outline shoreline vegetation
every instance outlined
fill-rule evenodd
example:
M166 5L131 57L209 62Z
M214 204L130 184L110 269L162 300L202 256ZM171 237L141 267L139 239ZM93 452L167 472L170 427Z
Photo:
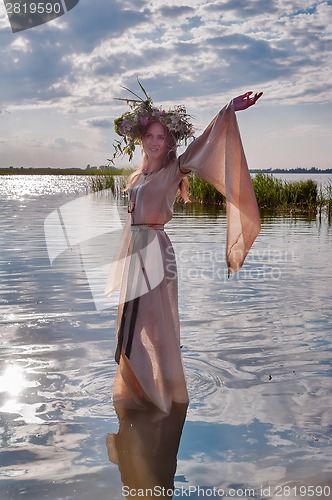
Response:
M88 165L84 168L77 167L73 168L57 168L47 167L43 168L35 167L0 167L0 175L70 175L99 175L104 173L108 175L122 175L129 174L136 169L129 166L121 169L107 165L102 165L98 167ZM251 174L261 173L272 174L328 174L332 175L332 168L324 169L320 169L312 166L310 169L302 167L296 167L298 168L284 169L280 168L254 169L250 169Z
M259 171L252 176L252 181L258 205L260 210L273 211L307 213L317 213L327 212L330 220L332 209L332 180L328 182L325 186L318 185L316 181L312 179L291 181L274 177L273 174ZM225 197L211 185L195 174L188 175L189 185L189 196L192 203L204 204L218 206L225 206ZM127 175L117 176L103 172L101 174L91 176L91 190L95 192L110 188L115 196L121 196L125 188Z
M274 210L288 212L317 213L327 212L330 219L332 208L332 180L328 179L328 183L324 186L318 185L314 179L298 180L288 180L275 177L273 173L283 173L328 174L332 174L332 169L326 170L319 170L314 167L310 169L301 168L286 170L279 169L251 170L253 186L260 210ZM127 176L134 170L129 168L119 169L110 167L92 168L84 169L75 168L71 169L13 168L0 169L0 175L84 175L89 177L91 191L96 192L105 189L111 189L115 196L122 196ZM191 202L194 203L223 206L225 202L224 197L212 186L195 174L190 174L189 179L189 191Z

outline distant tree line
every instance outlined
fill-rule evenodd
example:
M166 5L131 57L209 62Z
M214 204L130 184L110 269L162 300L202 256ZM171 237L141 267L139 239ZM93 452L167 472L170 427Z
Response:
M314 173L327 173L331 174L332 172L332 168L326 169L319 169L315 167L308 168L300 167L296 167L298 168L287 169L281 168L277 168L271 169L273 168L261 169L250 169L250 172L255 173L261 172L264 173L295 173L305 173L309 174Z

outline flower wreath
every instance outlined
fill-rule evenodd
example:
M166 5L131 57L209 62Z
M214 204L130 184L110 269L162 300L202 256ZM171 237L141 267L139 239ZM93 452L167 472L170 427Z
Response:
M186 145L189 138L194 138L194 129L190 120L191 116L187 114L185 106L181 105L176 106L167 110L155 107L152 100L148 95L141 83L137 80L140 87L144 94L144 99L126 87L121 87L133 94L138 99L117 98L117 100L124 101L130 106L131 110L124 113L119 117L114 120L114 129L116 133L122 137L122 140L116 140L113 145L114 149L113 160L108 160L113 163L116 158L120 156L129 155L129 162L133 157L136 145L141 145L143 137L150 123L157 120L167 127L179 145L183 141Z

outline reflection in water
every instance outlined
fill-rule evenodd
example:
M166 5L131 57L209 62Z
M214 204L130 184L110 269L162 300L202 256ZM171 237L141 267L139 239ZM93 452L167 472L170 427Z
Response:
M173 498L171 493L174 488L174 478L177 462L177 454L182 431L186 416L187 404L174 404L169 415L154 409L143 410L127 409L120 406L115 407L119 422L119 430L117 434L108 433L106 440L109 459L118 466L123 484L123 494L130 498L153 498L158 497Z

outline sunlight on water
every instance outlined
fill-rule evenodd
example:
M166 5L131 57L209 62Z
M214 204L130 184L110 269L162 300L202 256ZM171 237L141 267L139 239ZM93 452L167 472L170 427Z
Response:
M21 393L22 390L26 387L26 383L23 372L20 367L12 365L7 367L4 373L0 377L0 392L6 392L12 396L16 396Z
M88 177L83 176L73 176L74 178L65 175L61 176L51 175L25 175L6 175L0 176L0 195L1 199L12 199L23 200L27 197L36 197L48 195L77 193L85 192L89 184Z
M0 377L0 395L2 392L5 396L3 405L0 408L0 414L7 414L18 415L17 421L22 420L25 424L40 423L44 421L35 414L40 405L25 403L22 394L28 388L30 389L38 386L40 384L34 380L30 381L27 380L25 372L20 366L16 365L10 364Z

